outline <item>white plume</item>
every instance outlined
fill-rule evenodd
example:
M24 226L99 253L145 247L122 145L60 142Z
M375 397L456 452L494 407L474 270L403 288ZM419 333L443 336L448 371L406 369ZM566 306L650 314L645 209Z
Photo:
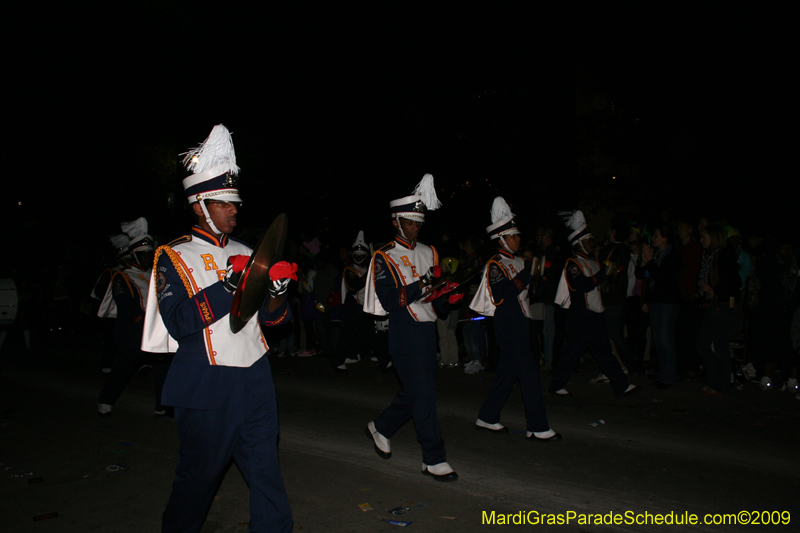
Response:
M132 240L138 237L146 235L148 230L148 223L145 217L141 217L133 221L121 223L121 230Z
M111 244L114 248L118 250L122 249L126 247L129 241L129 239L126 235L122 234L117 234L119 235L114 235L109 237Z
M414 190L412 194L421 196L422 201L425 205L427 209L432 211L442 206L436 194L434 183L434 177L428 173L423 176L423 178Z
M492 224L498 223L502 220L509 218L513 218L515 215L511 211L509 206L503 197L498 196L494 200L491 209L491 216Z
M236 157L230 133L224 125L220 124L215 126L206 140L198 147L180 155L186 155L182 161L188 170L196 174L207 170L218 169L220 173L227 172L238 174L239 168L236 164Z
M576 211L563 212L559 212L559 214L564 220L566 226L574 231L578 231L584 229L587 225L583 214L581 210L574 210Z
M354 247L361 244L362 245L366 245L365 241L364 240L364 234L363 230L360 230L356 239L352 245L352 247Z

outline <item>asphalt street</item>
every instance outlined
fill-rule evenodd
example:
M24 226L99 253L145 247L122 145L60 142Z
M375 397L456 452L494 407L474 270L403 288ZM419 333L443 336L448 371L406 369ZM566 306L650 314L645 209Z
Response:
M635 382L644 389L633 397L616 401L608 386L589 383L598 372L593 362L586 362L569 385L573 398L545 397L551 427L564 435L562 442L545 444L526 441L522 402L516 389L503 410L502 422L512 431L504 436L475 431L474 423L491 381L491 374L466 375L461 368L438 370L438 411L450 462L461 478L456 483L439 483L421 474L421 453L411 421L392 438L393 458L379 459L362 430L389 403L398 386L393 375L380 380L375 363L361 361L344 374L332 373L325 358L271 358L279 402L281 465L298 532L392 532L399 527L383 520L410 521L410 531L466 532L490 529L580 531L744 531L743 526L702 524L705 515L736 514L750 521L779 521L779 526L750 525L746 530L800 531L800 462L798 458L800 402L784 392L763 392L753 383L723 398L701 395L701 381L686 381L661 392L643 378ZM0 352L2 404L0 413L0 529L4 532L156 532L169 494L177 458L178 442L174 419L153 418L152 375L136 375L108 418L98 419L95 406L104 378L97 368L98 350L83 338L66 337L28 354L11 342ZM203 533L246 532L248 521L248 489L235 465L227 472L203 528ZM674 522L689 519L696 514L699 525L656 525L658 517ZM562 525L534 525L545 517L568 522ZM400 516L388 512L398 507L410 509ZM618 524L587 524L580 521L614 521Z

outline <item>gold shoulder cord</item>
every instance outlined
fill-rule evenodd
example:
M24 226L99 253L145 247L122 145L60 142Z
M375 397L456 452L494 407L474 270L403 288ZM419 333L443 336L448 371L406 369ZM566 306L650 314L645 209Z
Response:
M384 258L384 262L387 268L392 275L396 286L401 286L396 275L394 273L394 268L391 267L393 262L383 251L379 251L375 253L380 255ZM373 286L375 286L375 271L376 265L373 260L373 270L372 274Z
M155 253L153 277L157 277L157 271L156 273L158 259L161 252L165 252L168 256L179 275L187 291L188 295L191 299L194 295L191 284L183 269L181 264L182 262L176 252L166 245L163 245L158 248Z
M507 279L509 278L507 271L499 260L497 260L497 256L494 256L487 262L485 271L486 281L486 286L490 297L490 301L493 305L498 306L504 302L504 298L499 301L500 302L495 303L491 288L491 284L489 281L489 272L492 263L496 264L501 270Z

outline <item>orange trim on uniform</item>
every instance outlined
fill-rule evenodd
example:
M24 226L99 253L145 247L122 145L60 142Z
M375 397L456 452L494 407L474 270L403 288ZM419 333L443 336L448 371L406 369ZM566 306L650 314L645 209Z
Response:
M395 241L391 241L382 246L380 249L376 250L382 252L387 251L393 249L396 245L397 244Z
M409 304L406 308L414 319L415 321L419 322L419 320L415 313L413 311Z
M215 246L222 248L224 248L226 241L226 234L223 234L221 239L215 235L203 229L198 226L196 226L191 229L199 234L204 236L210 239Z
M264 324L268 326L273 326L279 324L284 321L287 315L288 311L288 306L287 308L281 316L277 319L273 321L264 321Z
M163 246L158 248L168 254L185 285L189 293L189 297L195 299L197 304L196 294L199 290L189 268L183 260L177 253L167 246ZM216 366L213 348L210 336L210 326L207 326L204 330L209 361L212 366ZM190 282L191 287L188 286Z
M185 235L178 238L177 238L170 242L165 245L167 247L171 247L182 243L189 242L193 239L191 235Z
M131 297L136 296L136 292L134 292L134 287L128 278L129 277L123 273L125 272L119 271L115 271L111 277L111 282L113 285L114 279L121 275L131 293Z
M396 262L389 256L385 253L380 251L379 252L388 262L387 266L391 273L395 282L395 286L399 289L398 298L398 302L401 307L405 307L416 321L418 321L418 319L411 309L408 303L406 290L407 284L403 283L401 284L394 271L396 270L398 274L401 272Z
M415 321L419 322L419 319L410 306L410 304L404 304L407 300L406 291L407 283L400 284L398 278L395 274L394 270L400 271L399 267L396 262L380 249L376 254L379 254L387 260L390 265L387 266L391 273L395 282L395 286L400 289L400 293L398 296L401 305L407 309ZM373 287L374 285L374 274L373 276Z
M381 250L375 253L384 258L387 263L387 267L390 263L396 267L397 267L396 263L385 253ZM399 281L392 268L389 269L393 277L396 286L398 287L400 286ZM375 279L374 270L375 266L375 262L373 260L373 286L374 288Z
M414 319L415 321L419 321L418 317L412 310L408 301L406 287L409 285L405 283L400 284L397 278L392 271L396 286L401 290L398 296L399 302L401 306L406 308ZM386 254L382 253L383 256L388 260L394 268L390 268L390 270L396 269L399 274L402 271L394 260ZM403 281L405 281L405 277L403 277Z
M573 258L569 258L566 263L565 268L565 276L569 289L574 291L574 290L570 284L569 280L569 276L566 274L566 270L570 262L572 262L576 264L579 268L581 272L581 273L585 275L585 273L582 266L580 262L577 261Z
M111 277L110 283L114 284L113 281L116 276L121 275L128 287L131 292L131 296L135 298L138 296L140 306L144 311L144 305L143 305L145 301L137 285L131 281L127 274L124 273L124 271L115 271Z
M410 242L404 238L399 235L396 235L395 238L400 244L402 244L407 248L411 250L414 250L416 245L416 240L412 242Z
M496 256L493 256L487 263L485 272L486 278L486 286L490 297L490 301L493 305L497 306L501 305L505 301L502 298L499 302L495 303L492 293L490 280L489 279L489 273L492 262L493 263L499 266L503 272L506 277L508 277L506 270L500 262L495 259Z
M194 291L192 286L193 280L189 280L184 269L186 266L180 258L178 254L167 245L158 248L155 253L153 272L153 279L156 279L157 274L157 264L159 257L162 252L166 253L179 275L190 298L194 296Z
M349 286L351 285L347 283L347 278L346 274L348 270L349 271L356 275L357 277L361 277L357 271L350 266L346 266L343 270L342 277L344 281L345 285L347 289L353 292L358 292L353 288Z
M429 246L432 252L432 256L433 266L439 266L439 259L438 250L433 246ZM415 320L419 321L412 311L411 310L409 306L409 310L415 319ZM422 297L426 296L424 293Z

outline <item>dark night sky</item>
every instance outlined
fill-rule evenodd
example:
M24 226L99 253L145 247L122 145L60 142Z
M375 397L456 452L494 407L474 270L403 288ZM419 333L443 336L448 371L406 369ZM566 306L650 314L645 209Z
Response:
M3 205L3 216L31 231L68 222L94 239L114 232L119 221L147 215L154 232L173 236L185 230L184 218L165 208L168 193L178 191L183 172L173 167L175 154L201 142L215 123L225 123L233 133L246 203L241 215L243 227L265 227L279 211L287 211L295 237L327 228L349 241L361 228L388 237L387 201L408 193L426 171L435 175L445 205L435 224L481 230L487 223L490 199L498 193L510 198L518 214L530 225L603 193L624 210L652 214L663 208L724 213L749 224L755 211L789 212L791 189L777 162L789 147L782 128L788 106L783 88L789 75L789 32L781 32L781 15L751 7L687 12L661 7L631 12L500 10L395 7L372 11L338 6L334 12L308 7L232 12L168 2L143 2L105 13L78 1L60 13L38 14L17 31L18 54L13 58L15 104L8 111L21 142L16 155L25 168ZM586 172L587 152L593 165L610 164L607 174ZM633 166L636 174L611 182L608 175Z

